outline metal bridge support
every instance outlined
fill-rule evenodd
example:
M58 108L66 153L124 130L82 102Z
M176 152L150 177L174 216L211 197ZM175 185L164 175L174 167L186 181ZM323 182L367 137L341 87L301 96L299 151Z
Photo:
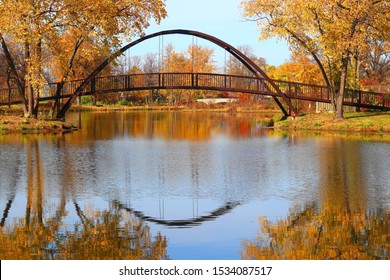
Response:
M264 86L269 89L270 92L274 92L278 97L274 96L275 101L286 116L290 115L288 111L298 116L297 111L292 104L290 100L280 89L267 75L264 71L260 69L258 65L237 49L229 44L217 38L207 34L196 31L177 29L175 30L170 30L158 32L150 35L145 36L125 46L113 54L108 58L90 74L76 90L73 94L57 113L57 118L62 119L64 118L66 113L77 98L81 95L83 91L103 69L120 55L132 47L146 40L159 36L177 34L188 35L204 39L211 42L224 49L236 58L253 73L256 77L265 79ZM287 105L288 109L287 110L279 99L280 99Z

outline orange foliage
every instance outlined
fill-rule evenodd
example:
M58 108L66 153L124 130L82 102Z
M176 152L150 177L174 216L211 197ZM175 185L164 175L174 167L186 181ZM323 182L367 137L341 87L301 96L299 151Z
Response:
M268 74L273 79L279 80L283 80L297 82L311 84L315 84L319 85L324 84L322 75L318 66L314 63L307 57L302 57L292 56L291 60L277 67L271 69Z

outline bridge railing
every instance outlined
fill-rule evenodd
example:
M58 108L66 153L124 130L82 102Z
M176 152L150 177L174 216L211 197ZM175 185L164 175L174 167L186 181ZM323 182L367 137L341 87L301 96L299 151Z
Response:
M297 99L317 101L330 101L330 92L326 86L306 84L304 83L298 83L286 81L274 80L273 81L280 89L280 90L290 98Z
M154 73L150 74L134 74L103 77L98 77L91 81L91 85L88 85L84 93L115 91L138 90L154 88L161 88L174 89L185 88L214 89L218 90L222 89L238 91L251 91L255 92L260 91L265 92L270 90L264 85L265 80L252 77L219 74L199 73Z
M0 104L4 104L5 105L10 104L14 104L20 102L21 100L20 94L17 88L11 88L10 90L8 89L0 89Z
M236 92L242 92L278 96L277 92L270 82L264 79L254 77L235 75L201 73L152 73L148 74L133 74L112 76L98 77L93 79L86 85L82 91L82 95L91 95L89 94L152 89L195 89L218 90ZM273 82L288 98L324 102L330 102L331 98L330 92L326 86L298 83L285 81L273 80ZM344 102L348 105L377 108L390 108L390 94L354 90L346 89L345 98ZM15 87L10 90L6 89L0 90L0 105L20 103L21 99L19 93ZM73 94L76 90L85 80L74 80L64 84L62 89L60 98L66 98ZM41 99L55 99L60 83L50 83L45 86L41 95Z
M354 90L350 89L346 89L345 98L344 97L344 102L357 103L363 105L368 105L387 108L390 108L390 94L373 92L369 91Z
M301 83L289 82L274 80L274 82L281 90L285 94L290 98L307 100L323 102L331 102L331 93L329 89L325 86L307 84ZM344 103L348 105L353 105L359 107L368 107L370 106L375 107L390 108L390 93L380 93L369 91L346 89L344 97Z

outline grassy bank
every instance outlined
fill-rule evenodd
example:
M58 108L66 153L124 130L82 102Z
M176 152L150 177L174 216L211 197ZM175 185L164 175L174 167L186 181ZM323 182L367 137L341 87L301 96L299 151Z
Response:
M275 122L275 129L288 130L313 131L344 132L369 133L387 134L390 133L390 112L354 112L354 113L345 113L345 119L337 121L333 119L333 114L329 113L317 114L312 114L300 117L294 119L290 118L286 120Z
M20 116L6 115L0 115L0 133L62 133L67 132L78 129L70 123L53 120L48 120L40 119L40 120L29 118L25 118Z

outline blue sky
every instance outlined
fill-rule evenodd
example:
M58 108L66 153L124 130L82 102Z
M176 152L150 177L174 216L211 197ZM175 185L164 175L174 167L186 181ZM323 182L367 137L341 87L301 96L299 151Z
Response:
M262 41L258 41L259 33L258 28L255 22L247 22L241 15L239 8L241 0L166 0L167 5L166 7L168 15L159 25L154 23L144 32L147 34L170 29L187 29L194 30L206 33L216 37L236 47L242 45L248 45L252 47L257 55L265 58L268 64L275 65L279 65L289 59L290 55L287 45L283 42L274 40ZM180 48L181 44L189 45L194 40L185 36L168 36L162 40L162 44L172 43L176 48ZM158 52L159 41L141 47L144 51L150 49L151 52ZM216 60L221 60L222 55L216 47ZM200 45L208 45L200 42L196 41Z

